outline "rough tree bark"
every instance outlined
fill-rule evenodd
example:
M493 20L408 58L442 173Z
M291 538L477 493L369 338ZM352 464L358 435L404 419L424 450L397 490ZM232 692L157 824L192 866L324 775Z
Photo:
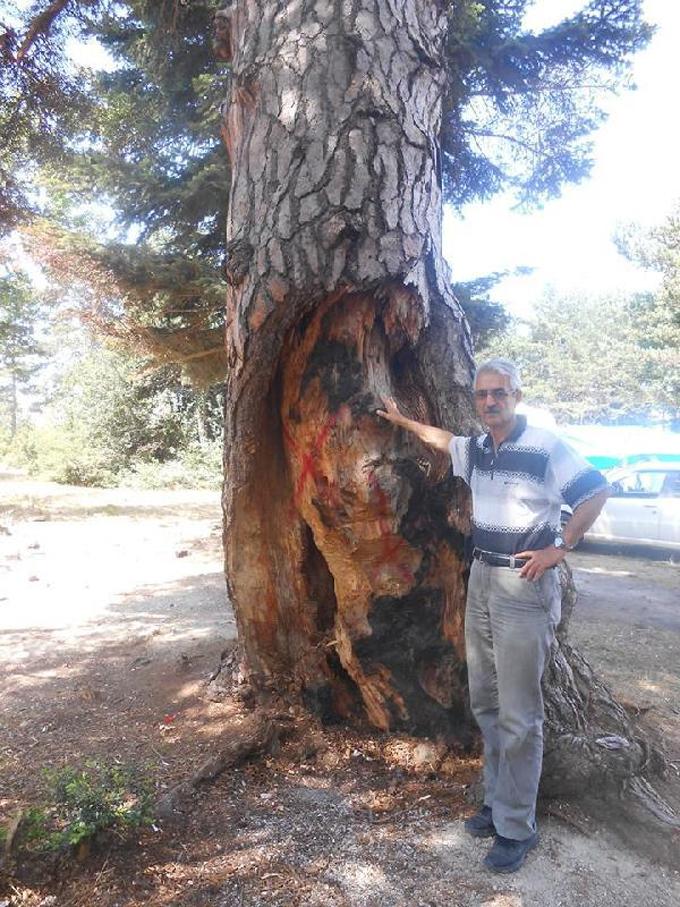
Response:
M464 434L474 430L469 391L473 366L470 338L441 256L441 201L438 139L446 74L442 54L447 20L437 0L240 0L218 13L216 50L232 67L223 131L233 166L228 230L227 379L224 510L227 583L238 622L242 674L257 686L271 686L299 696L328 720L363 713L375 727L465 740L471 726L466 704L462 624L467 563L463 552L469 502L466 488L451 478L447 462L374 416L383 395L393 395L410 415ZM625 714L567 643L557 646L546 678L547 732L544 790L555 793L629 777L643 770L649 751L636 737Z
M464 431L471 429L468 397L473 355L463 317L450 289L440 251L441 215L437 144L444 77L440 56L445 22L431 3L276 2L233 5L220 16L222 45L232 64L232 87L225 113L225 136L232 160L233 178L228 232L228 360L225 514L227 576L248 671L300 691L326 714L346 715L361 706L375 726L462 731L465 726L461 616L465 566L461 553L467 501L463 490L444 479L447 466L374 416L384 394L394 394L414 415Z

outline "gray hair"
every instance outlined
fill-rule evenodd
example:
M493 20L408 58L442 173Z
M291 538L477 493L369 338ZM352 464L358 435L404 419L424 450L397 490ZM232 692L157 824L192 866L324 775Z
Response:
M516 391L521 390L521 381L518 368L513 362L508 359L500 357L496 357L488 360L479 365L475 372L475 383L480 373L496 373L508 377L511 391Z

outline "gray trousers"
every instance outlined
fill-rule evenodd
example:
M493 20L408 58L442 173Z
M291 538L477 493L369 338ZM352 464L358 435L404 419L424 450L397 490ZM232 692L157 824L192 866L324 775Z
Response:
M551 568L536 582L521 579L518 569L490 566L475 560L472 565L467 598L465 632L471 709L482 733L484 745L484 803L492 809L494 824L499 835L517 840L527 839L536 830L535 809L542 764L544 711L541 682L561 612L561 594L557 571Z

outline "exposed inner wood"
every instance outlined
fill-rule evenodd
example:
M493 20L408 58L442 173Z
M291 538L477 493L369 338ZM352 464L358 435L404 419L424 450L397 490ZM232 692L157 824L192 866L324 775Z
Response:
M325 612L330 638L325 645L334 647L341 665L358 688L369 720L379 728L432 726L452 736L464 725L462 608L464 585L461 532L446 516L453 501L445 458L431 452L375 415L385 395L394 395L415 415L432 420L431 407L415 379L417 364L404 347L409 330L419 330L394 314L400 306L408 313L407 290L397 287L379 304L371 294L351 293L320 306L302 334L295 331L284 354L281 418L294 507L311 531L313 542L333 581L334 616L330 626L328 605L314 607Z

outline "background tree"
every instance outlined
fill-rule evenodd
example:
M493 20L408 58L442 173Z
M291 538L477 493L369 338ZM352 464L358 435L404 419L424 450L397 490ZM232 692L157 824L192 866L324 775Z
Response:
M21 224L37 209L39 201L33 187L39 165L50 163L57 166L64 162L65 138L76 134L91 102L87 94L87 74L77 69L64 58L64 47L68 37L80 34L83 24L81 14L92 3L69 3L65 0L20 5L9 0L0 0L0 232Z
M662 276L661 288L648 303L643 300L633 308L632 316L642 324L641 343L644 349L645 368L643 382L654 386L657 401L669 416L676 430L680 424L680 324L680 215L677 208L659 228L645 233L636 227L617 236L619 251L637 263L660 272Z
M51 325L49 365L49 392L44 392L38 421L25 421L4 453L4 460L41 477L64 483L97 486L128 485L150 487L219 487L221 474L222 394L189 386L175 365L148 370L143 359L109 340L97 340L72 318L63 317Z
M480 351L483 356L505 355L517 361L522 369L527 401L548 407L560 422L640 422L674 417L678 403L672 399L672 386L679 361L671 326L672 310L667 304L648 294L630 298L565 296L547 294L536 306L531 320L514 322Z
M7 59L1 90L27 113L20 132L32 136L32 129L49 132L51 145L31 156L30 141L6 145L6 159L23 179L20 195L25 221L31 222L30 247L57 279L67 282L85 274L96 292L96 323L99 330L109 333L165 362L180 362L201 387L223 380L223 265L228 176L225 150L219 139L219 92L215 62L209 50L213 4L139 2L126 4L93 3L61 4L47 35L40 32L21 57L15 47L24 46L39 17L34 6L12 30L14 52ZM94 73L76 67L58 40L69 34L94 37L111 52L110 71ZM95 200L108 206L114 216L102 231L101 218L82 219L82 203ZM53 129L44 131L38 116L53 117ZM4 227L15 225L18 218L7 215ZM64 92L64 110L58 105L59 90ZM53 85L45 99L39 90ZM15 208L8 194L6 210ZM71 95L78 84L77 102Z
M502 279L509 275L505 272L499 272L465 282L455 283L453 287L454 294L464 313L469 326L475 349L489 345L493 337L508 329L510 324L510 318L502 304L492 300L490 295L492 288Z
M39 320L45 306L35 289L24 274L0 266L0 401L6 414L8 435L10 440L16 435L20 410L20 395L29 393L32 389L32 381L38 371L45 363L46 351L38 338Z

